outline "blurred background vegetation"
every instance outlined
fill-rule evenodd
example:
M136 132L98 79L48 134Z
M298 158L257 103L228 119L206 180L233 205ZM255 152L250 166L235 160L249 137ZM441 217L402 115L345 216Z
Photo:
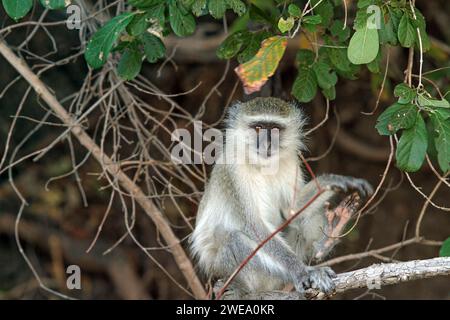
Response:
M48 180L72 171L72 154L80 162L86 157L86 149L74 142L72 151L67 143L58 143L46 156L36 162L28 159L13 167L11 173L17 187L30 204L24 209L20 232L25 251L44 282L55 290L81 299L121 299L140 298L163 299L190 298L187 294L167 278L128 236L109 253L104 255L125 233L123 205L117 197L113 199L109 215L97 242L90 253L86 253L108 208L110 191L104 178L97 176L101 169L96 161L90 157L78 170L89 206L84 206L82 194L73 175L54 180ZM315 173L331 172L365 178L377 186L386 165L389 152L389 140L376 132L375 125L377 115L394 101L393 86L403 81L409 50L392 47L387 79L378 109L372 117L361 113L374 110L384 73L373 74L363 69L358 80L341 80L336 87L336 100L331 102L328 121L309 137L307 157L323 156L310 163ZM220 120L230 101L247 99L233 70L237 65L236 61L227 62L216 57L215 50L224 38L222 22L207 16L199 19L195 37L183 39L171 36L164 40L170 60L143 65L141 75L167 94L189 93L170 97L189 114L195 115L207 95L202 121L213 124ZM425 200L411 186L400 171L394 167L390 171L382 190L384 195L375 209L364 215L356 227L341 243L332 256L338 256L386 246L412 237L417 219ZM19 253L14 236L14 223L21 204L9 181L8 171L0 174L0 299L55 299L53 295L39 289L38 283ZM424 71L450 66L450 2L417 0L416 5L426 17L428 32L432 40L432 50L425 56ZM37 68L45 60L57 61L77 51L79 44L77 30L70 31L63 25L49 27L54 44L44 29L38 29L21 52L28 64ZM450 299L450 279L443 277L405 283L376 290L367 295L364 289L340 294L335 298ZM6 61L0 56L0 153L4 150L11 123L28 85ZM41 78L60 100L79 90L88 71L84 58L80 56L70 62L45 73ZM296 76L295 53L304 40L299 36L291 41L276 74L258 95L273 95L291 100L290 89ZM200 194L194 194L195 202L183 197L176 201L168 197L155 199L180 239L185 239L190 231L179 211L193 222ZM29 119L41 119L48 109L33 91L24 102L20 118L10 141L10 153L37 124ZM430 239L444 241L450 234L450 220L448 214L429 205L420 232ZM402 261L436 257L440 247L415 244L387 253L382 260ZM137 208L134 234L147 248L161 247L159 235L151 220ZM48 125L35 132L23 147L17 158L46 146L62 133L64 128ZM1 34L13 48L19 46L33 30L31 25L5 32L6 27L13 24L0 6ZM312 127L325 117L326 101L318 94L313 101L302 105ZM162 249L150 251L154 258L181 284L184 280L170 253ZM421 171L411 176L425 194L431 193L437 178L425 164ZM82 272L82 290L66 289L66 267L71 264L80 265ZM345 262L332 267L340 272L380 262L379 256ZM142 100L157 109L168 111L172 104L156 95L138 94ZM429 76L446 93L450 88L450 69L446 68ZM434 197L434 203L450 207L449 188L441 188ZM100 110L90 116L86 125L88 133L94 136L96 123L101 116ZM50 11L45 17L45 22L60 21L65 15L59 11ZM170 146L170 136L165 132L157 132L160 141ZM41 16L43 9L36 7L28 20L36 20ZM355 1L347 1L350 9L349 20L353 17ZM133 150L133 145L122 144L122 150ZM231 13L226 19L231 26L235 17ZM177 126L187 126L186 120L178 119ZM203 183L196 180L197 189L203 190ZM163 192L165 186L156 184L155 189Z

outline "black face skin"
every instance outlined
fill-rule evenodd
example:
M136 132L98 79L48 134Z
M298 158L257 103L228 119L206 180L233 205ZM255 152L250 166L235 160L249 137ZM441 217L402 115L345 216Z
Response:
M256 135L256 146L259 155L269 157L271 156L275 148L278 149L279 147L279 140L281 136L281 132L286 128L284 126L278 123L274 122L267 122L259 121L250 124L249 127L255 131Z

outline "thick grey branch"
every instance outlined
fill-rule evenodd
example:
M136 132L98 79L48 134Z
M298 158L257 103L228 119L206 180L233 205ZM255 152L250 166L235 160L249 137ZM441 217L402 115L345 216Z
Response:
M443 257L424 260L416 260L397 263L379 264L375 264L368 267L344 273L338 274L334 281L336 286L336 290L332 295L352 289L363 288L368 288L377 289L382 286L391 285L403 282L439 276L450 275L450 257ZM292 292L274 291L272 292L255 293L242 297L245 299L254 299L258 300L273 299L279 300L282 299L290 300L299 298L299 296ZM323 293L313 289L308 289L306 296L310 299L323 299L329 297Z
M433 277L443 275L450 275L450 257L443 257L424 260L416 260L397 263L379 264L375 264L369 267L357 270L339 274L335 281L337 292L342 292L347 290L380 285L381 286L395 284L408 281Z

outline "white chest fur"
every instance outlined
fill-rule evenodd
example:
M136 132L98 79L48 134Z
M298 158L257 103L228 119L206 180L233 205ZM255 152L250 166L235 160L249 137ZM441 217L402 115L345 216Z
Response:
M241 179L242 192L245 193L247 199L253 199L251 204L254 213L258 215L266 224L272 230L279 226L283 221L281 212L290 210L293 205L294 195L296 189L299 185L299 181L302 181L302 175L297 161L281 161L279 168L276 172L272 172L268 173L256 167L250 167L241 168L239 175L239 179Z

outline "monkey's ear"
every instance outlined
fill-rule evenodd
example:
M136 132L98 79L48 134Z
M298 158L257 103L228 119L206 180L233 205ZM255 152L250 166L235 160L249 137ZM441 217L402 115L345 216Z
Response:
M299 102L297 100L293 99L288 102L288 103L294 107L294 108L299 109L302 111L303 111L301 106Z
M230 105L230 108L233 107L239 106L242 102L239 100L233 100Z
M229 106L226 111L225 125L228 127L232 127L236 120L238 113L239 113L242 102L237 100L234 100Z
M227 112L228 116L232 116L236 115L241 106L242 102L238 100L233 100L231 104L229 106Z

